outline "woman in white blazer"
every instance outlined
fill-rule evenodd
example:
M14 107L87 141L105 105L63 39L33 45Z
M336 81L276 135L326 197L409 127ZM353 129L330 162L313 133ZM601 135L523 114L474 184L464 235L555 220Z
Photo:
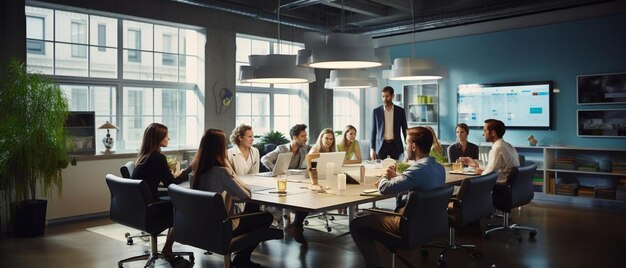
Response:
M242 175L259 173L259 167L260 157L258 149L253 146L254 137L253 136L253 132L251 126L241 124L233 130L230 136L230 140L234 146L227 150L228 161L236 174L241 176Z

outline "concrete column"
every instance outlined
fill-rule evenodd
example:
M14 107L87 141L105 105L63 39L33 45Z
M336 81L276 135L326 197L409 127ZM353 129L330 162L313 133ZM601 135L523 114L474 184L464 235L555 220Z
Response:
M310 84L309 89L309 143L312 144L316 142L318 136L322 129L327 128L333 128L333 91L329 89L325 89L324 86L325 79L329 77L330 70L320 69L315 69L316 81Z
M199 90L204 93L204 105L205 109L204 114L205 129L216 128L220 129L229 134L235 126L235 119L236 115L235 108L235 81L236 33L233 31L207 28L207 40L205 49L206 61L205 67L206 80L206 85ZM223 100L226 89L232 93L232 100L230 105L224 105Z
M3 80L8 61L12 58L18 58L25 62L26 60L26 30L25 7L25 0L7 0L5 1L0 1L0 81Z

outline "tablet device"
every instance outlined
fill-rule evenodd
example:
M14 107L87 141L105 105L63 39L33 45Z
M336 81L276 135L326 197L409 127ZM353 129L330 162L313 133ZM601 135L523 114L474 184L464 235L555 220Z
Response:
M360 184L357 180L347 173L345 171L343 174L347 175L346 176L346 183L349 184Z

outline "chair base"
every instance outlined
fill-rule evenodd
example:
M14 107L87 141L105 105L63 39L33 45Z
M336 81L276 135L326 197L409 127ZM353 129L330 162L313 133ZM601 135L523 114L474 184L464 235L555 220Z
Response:
M502 231L513 232L514 235L518 236L518 240L521 242L522 238L519 234L519 230L529 231L529 238L534 239L539 229L523 226L516 224L509 224L509 213L505 211L503 219L503 224L495 226L487 227L483 233L484 239L489 239L491 233L497 231Z
M132 257L121 260L118 263L118 268L122 268L124 263L142 260L147 260L147 261L144 267L149 267L153 266L157 259L165 259L164 255L158 251L157 246L157 239L158 235L151 235L151 251L145 254ZM193 263L195 260L193 252L173 252L174 257L184 256L188 256L190 262Z
M349 216L345 214L339 214L323 212L321 213L307 216L302 224L307 225L309 223L307 219L312 218L316 218L321 219L325 221L325 227L328 232L332 232L332 229L329 223L335 220L335 216L347 216L345 217Z

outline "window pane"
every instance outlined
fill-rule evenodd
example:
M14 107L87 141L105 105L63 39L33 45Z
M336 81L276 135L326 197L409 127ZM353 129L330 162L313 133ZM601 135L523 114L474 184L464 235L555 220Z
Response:
M194 55L192 56L198 55L198 48L199 42L198 33L194 30L184 29L180 28L179 31L179 49L180 47L179 53L186 55Z
M268 41L258 40L252 40L251 43L251 54L269 54L269 47L270 43Z
M51 9L35 7L29 6L25 6L25 13L27 16L27 38L44 39L42 40L52 41L54 36L53 25L54 15L54 11ZM43 19L40 26L35 18L35 20L30 19L30 17ZM41 32L41 37L39 37L39 32Z
M249 38L237 37L236 40L236 61L248 63L248 57L251 53L251 41Z
M244 115L248 116L251 115L251 94L249 93L236 93L236 109L237 115Z
M252 94L251 99L251 114L256 115L264 115L269 116L270 114L270 105L269 94Z
M63 42L81 44L87 44L87 37L89 33L87 31L86 24L88 20L88 15L79 13L65 11L59 10L55 10L55 19L54 23L55 27L55 33L54 40L58 42Z
M123 21L124 47L124 48L146 50L150 51L153 50L153 25L149 23L144 23L135 21L125 20Z
M124 79L151 80L153 80L153 53L149 52L142 52L130 50L124 50L124 56L123 54L124 62Z
M197 56L180 56L179 69L180 67L179 76L179 82L199 83L200 79L199 77L203 77L205 73L198 71L205 69L197 64L204 64L199 62Z
M116 86L91 86L90 89L92 91L93 101L91 108L96 114L96 116L113 116L113 119L116 115L117 104L116 99Z
M292 122L290 122L290 118L287 116L283 116L279 117L274 117L274 127L273 129L282 133L286 135L284 136L289 136L288 132L291 127L292 126L293 126Z
M154 53L155 61L155 68L154 81L169 81L174 82L178 81L178 75L177 56L172 54Z
M290 113L290 107L293 105L290 103L290 99L288 94L275 94L274 97L274 112L275 116L288 116Z
M165 26L159 25L154 25L154 37L155 35L154 46L155 44L154 50L160 52L178 53L178 28L174 27Z
M111 47L117 47L117 19L115 18L91 15L90 18L90 44L93 45Z
M345 126L349 124L354 126L358 128L360 125L359 94L358 90L345 89L343 90L334 90L333 105L333 128L336 130L342 130ZM357 128L357 135L359 134L359 130Z
M255 133L257 133L262 134L270 131L270 122L269 117L257 116L252 116L250 125L251 125Z
M38 53L32 53L29 51L27 51L27 65L30 70L41 73L51 75L53 74L53 42L43 42L36 45L43 45L42 54ZM29 42L27 42L27 50L29 47Z
M90 77L113 78L117 78L117 49L111 48L106 48L94 47L90 47Z
M74 49L73 47L77 46L85 49L88 47L84 45L74 45L58 43L57 42L55 50L55 75L75 76L88 77L88 67L87 58L80 58L72 56Z

